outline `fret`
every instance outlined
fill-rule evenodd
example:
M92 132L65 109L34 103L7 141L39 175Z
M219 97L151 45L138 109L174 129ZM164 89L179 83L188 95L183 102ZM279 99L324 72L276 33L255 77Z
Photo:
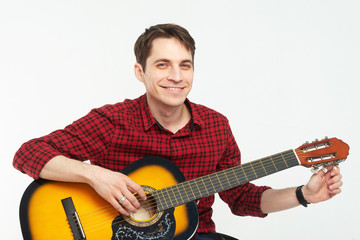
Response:
M271 161L272 165L273 165L275 170L278 171L279 171L276 166L274 160L274 158L273 160L271 155L269 158Z
M284 157L282 152L281 154L280 154L286 166L287 169L288 167L288 165L285 158Z
M258 178L258 177L252 163L249 163L250 166L255 175L256 178Z
M166 207L172 206L170 204L169 206L170 202L166 200L168 199L166 198L164 193L167 191L165 190L166 191L161 191L161 192L163 196L163 200L165 201Z
M264 165L268 159L263 159L265 160L259 161L261 165L261 166L265 172L265 175L264 176L268 175L268 171L267 173L266 168Z
M257 179L257 178L254 171L251 166L250 163L245 163L247 164L243 164L243 169L246 175L249 182L253 180Z
M187 192L185 188L185 183L183 183L179 184L183 187L183 190L187 198L187 201L186 202L192 201L191 200L191 199L188 194L188 190Z
M184 182L188 184L188 189L190 189L192 194L192 199L191 197L192 200L196 199L195 193L194 193L192 188L190 184L190 181L186 181L188 182Z
M232 168L225 170L224 173L226 176L228 180L229 186L230 187L226 187L228 188L226 189L231 188L238 185L238 180L235 174L234 173L233 168Z
M181 193L178 185L174 185L176 186L172 187L176 189L181 200L181 203L184 203L185 202L183 198L183 194Z
M210 192L212 193L216 193L217 191L217 190L214 185L212 180L211 179L210 175L206 175L208 176L204 176L204 180L206 185L210 187L208 188L212 187L212 190L209 189Z
M273 157L268 157L267 159L263 161L263 164L265 167L268 175L273 173L278 172L278 169L277 169L273 159L271 158Z
M252 163L251 164L257 178L263 177L267 175L261 163L261 161L256 161Z
M276 165L276 170L277 168L279 172L280 171L282 170L287 169L287 167L280 154L279 155L273 156L273 160L275 165Z
M196 196L196 200L197 199L201 197L201 191L198 186L197 182L194 178L194 180L192 180L194 186L195 184L196 188L198 190L197 194L198 193Z
M220 182L221 191L228 188L229 183L227 177L225 173L226 171L222 172L217 172L216 174Z
M211 186L213 190L212 192L215 193L221 191L221 186L220 184L218 176L217 178L217 173L213 173L211 174L210 174L206 176L203 177L206 178L204 177L208 178L204 180L207 182L210 182L211 184Z
M210 195L208 191L207 186L204 181L204 180L203 176L202 178L199 179L201 179L205 190L208 196L209 195Z
M219 185L218 185L222 191L224 189L221 183L221 181L218 176L218 172L216 172L215 175L218 181Z
M242 165L239 166L239 167L242 171L244 175L244 176L246 179L246 181L250 181L249 180L244 170ZM241 175L240 174L240 176L241 176ZM244 180L244 182L245 182L245 181Z
M166 188L164 189L167 195L167 196L166 200L167 198L169 202L170 200L171 206L175 206L175 205L172 200L172 197L170 195L168 189L170 188Z
M236 167L230 169L233 171L233 174L239 186L241 184L237 176L236 177L236 172L235 171Z
M189 181L187 181L188 187L190 189L193 196L192 195L192 200L194 200L200 198L201 195L200 190L197 185L195 181L195 179Z
M299 165L299 163L296 155L293 150L289 150L286 152L286 156L288 160L287 160L289 168L292 167Z
M236 175L237 181L240 184L238 185L248 182L248 179L243 169L242 165L238 166L233 168Z
M167 201L167 199L164 194L165 189L162 189L155 192L160 194L158 195L159 194L153 194L151 195L155 198L157 196L159 197L156 202L157 202L158 207L158 211L160 211L171 208L171 205L168 205L169 201ZM166 204L166 206L165 206L162 204ZM160 196L161 193L162 196ZM158 205L160 204L161 206Z
M161 193L161 191L156 191L151 193L152 196L155 200L157 207L157 211L161 211L165 209L167 208L164 205L163 207L163 203L166 201L161 201L163 200L159 197L158 193Z

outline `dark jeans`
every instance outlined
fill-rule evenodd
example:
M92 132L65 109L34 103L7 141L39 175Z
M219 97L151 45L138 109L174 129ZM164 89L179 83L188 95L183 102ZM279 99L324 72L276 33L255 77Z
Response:
M235 238L224 234L218 233L203 233L201 234L197 234L196 239L197 240L239 240Z

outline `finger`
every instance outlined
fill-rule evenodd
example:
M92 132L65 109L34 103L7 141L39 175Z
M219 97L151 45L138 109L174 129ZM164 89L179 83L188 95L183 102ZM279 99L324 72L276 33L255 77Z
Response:
M313 174L314 175L318 177L322 177L326 174L327 170L321 169L321 170Z
M140 185L136 183L131 180L131 181L128 182L129 185L129 189L130 187L132 193L137 193L140 197L141 199L145 201L146 199L146 194Z
M114 198L110 201L109 201L114 208L123 215L128 216L129 216L129 212L118 202L116 198Z
M136 198L134 202L133 198L134 198L132 194L128 195L127 194L128 197L125 195L120 198L119 203L121 206L130 212L131 212L135 213L140 206L140 205L136 200ZM125 198L123 197L125 196Z
M339 175L340 173L340 168L336 166L334 166L331 171L331 176Z
M330 180L327 181L328 185L331 185L341 181L342 177L342 175L341 174L337 175L336 175L328 179Z
M342 188L343 182L341 181L339 181L335 183L330 185L328 188L330 191L333 191L340 188L341 186Z
M330 196L334 196L341 193L342 189L341 191L341 188L337 188L337 189L330 191L329 192Z

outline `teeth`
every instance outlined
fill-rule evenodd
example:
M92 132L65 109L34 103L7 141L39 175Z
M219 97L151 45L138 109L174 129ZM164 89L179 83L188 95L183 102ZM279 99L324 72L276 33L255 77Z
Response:
M182 88L170 87L167 89L174 90L180 90Z

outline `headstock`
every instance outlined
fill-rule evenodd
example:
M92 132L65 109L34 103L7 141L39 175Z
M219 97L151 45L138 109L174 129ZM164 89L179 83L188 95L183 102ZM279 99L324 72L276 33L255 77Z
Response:
M326 138L320 141L316 139L313 143L306 143L299 147L295 149L295 151L300 161L301 165L308 167L312 167L315 171L321 167L325 169L331 165L337 165L346 159L349 153L349 145L342 141L336 138Z

